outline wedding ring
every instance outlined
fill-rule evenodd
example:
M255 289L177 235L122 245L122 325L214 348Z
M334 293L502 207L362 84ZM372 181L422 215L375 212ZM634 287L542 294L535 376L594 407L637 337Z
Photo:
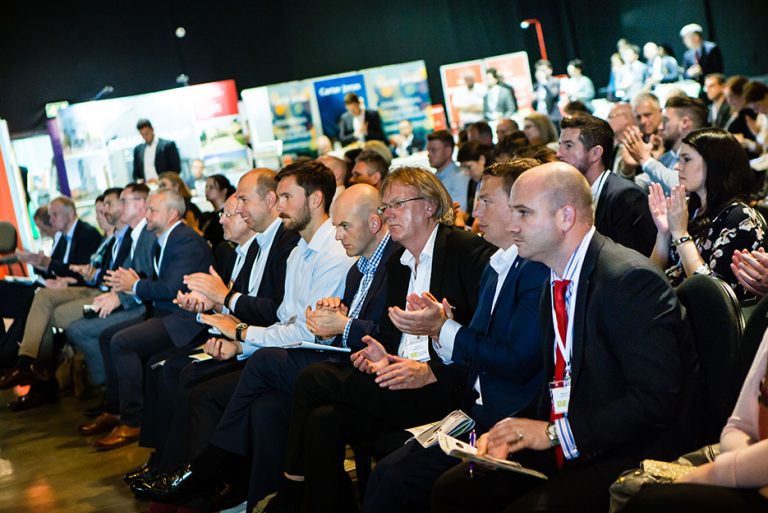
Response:
M517 433L518 437L518 441L522 440L524 437L523 433L522 432L518 430Z

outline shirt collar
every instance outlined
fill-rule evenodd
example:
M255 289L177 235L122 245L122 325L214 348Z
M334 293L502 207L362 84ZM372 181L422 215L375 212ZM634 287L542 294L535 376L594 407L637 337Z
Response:
M572 281L570 282L578 281L578 277L590 242L595 232L595 228L593 225L585 235L577 248L571 256L566 266L562 277L558 276L554 270L551 271L551 282L562 279Z
M444 175L450 174L457 171L461 171L460 169L452 159L447 166L444 169L440 170L436 170L436 174L441 176Z
M130 226L126 224L119 230L114 233L114 236L116 240L118 240L122 241L130 227Z
M278 217L273 221L265 231L256 234L256 239L259 245L263 247L269 243L274 237L279 228L282 224L282 219Z
M433 254L437 231L441 225L439 223L433 230L419 256L419 262L421 263L427 260L431 261ZM414 269L415 257L407 248L403 253L400 259L400 263Z
M164 248L168 239L168 238L173 230L181 223L181 220L180 220L176 222L159 237L157 241L161 248Z
M316 252L322 251L329 238L333 240L333 232L335 229L329 217L317 230L310 241L307 245L307 249ZM305 242L303 238L301 242Z
M357 263L358 270L363 274L372 274L376 270L381 259L386 246L390 239L390 234L387 233L375 250L370 259L363 256L360 256Z
M513 243L509 248L505 249L499 248L490 259L490 265L499 276L501 276L510 269L517 258L518 254L518 247Z
M75 219L72 225L65 235L66 235L67 239L71 241L73 238L74 232L77 225L79 221L78 219Z
M253 241L256 240L257 235L255 233L244 243L237 246L235 250L239 255L244 257L246 256Z
M139 238L143 230L146 225L146 218L142 218L140 222L137 225L132 231L131 233L131 237L133 241L137 241Z

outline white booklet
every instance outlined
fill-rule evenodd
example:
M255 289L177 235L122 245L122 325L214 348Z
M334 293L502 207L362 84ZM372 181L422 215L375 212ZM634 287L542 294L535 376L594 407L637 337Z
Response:
M461 410L454 410L441 420L433 423L408 429L406 430L413 434L417 442L425 448L433 446L438 443L438 434L442 433L454 436L458 436L472 429L475 425L475 421Z
M486 455L482 456L477 454L477 448L456 439L443 433L438 433L438 443L445 454L459 458L488 467L510 471L528 475L539 478L544 480L548 479L546 475L538 471L524 467L520 463L512 461L500 459Z
M348 347L342 347L311 342L300 342L298 343L281 346L285 349L308 349L328 351L344 352L348 353L352 350Z

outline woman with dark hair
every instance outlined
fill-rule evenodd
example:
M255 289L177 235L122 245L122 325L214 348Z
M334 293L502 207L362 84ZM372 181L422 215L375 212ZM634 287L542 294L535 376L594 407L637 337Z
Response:
M687 277L697 274L713 275L729 283L741 300L749 294L737 281L730 266L733 252L742 249L755 250L763 245L765 236L765 222L760 214L742 201L750 191L753 179L746 154L734 136L720 128L704 128L692 132L682 140L679 160L675 167L679 174L679 185L672 188L670 198L665 198L660 184L651 184L648 203L658 231L651 259L665 271L673 286L677 286ZM686 202L686 192L691 196Z
M763 130L758 120L758 115L749 105L745 97L745 89L749 81L745 76L738 75L730 77L725 83L724 94L727 102L731 108L731 117L726 124L725 129L734 134L751 159L759 156L763 149L761 144L757 140L757 135Z
M202 214L199 208L191 201L192 195L189 189L177 172L168 171L159 175L158 180L158 187L160 190L167 189L171 189L176 191L184 198L186 209L184 220L187 224L196 231L201 234L200 225Z
M468 212L459 211L456 207L454 225L460 227L472 227L474 220L472 214L474 207L477 194L479 190L479 183L483 175L484 169L495 162L492 146L483 144L474 140L465 142L459 146L457 158L461 168L470 178L467 189L467 199L466 203ZM458 205L457 201L454 205Z
M219 217L226 201L231 195L235 193L235 188L225 176L217 173L206 178L205 191L205 198L214 206L214 211L204 213L202 219L201 228L203 237L208 241L212 248L216 248L219 243L224 240L223 229L219 221Z

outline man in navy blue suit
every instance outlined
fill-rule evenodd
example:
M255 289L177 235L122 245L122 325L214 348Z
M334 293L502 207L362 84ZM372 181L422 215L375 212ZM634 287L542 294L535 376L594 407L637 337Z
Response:
M713 42L704 40L703 35L703 28L698 24L692 23L683 27L680 32L680 36L687 49L684 55L682 63L685 77L697 81L703 85L706 76L713 73L723 73L724 69L722 53L717 45ZM699 97L704 97L703 88Z
M242 458L250 452L252 456L249 502L253 505L276 488L281 472L293 382L300 371L312 363L327 360L346 359L346 353L273 347L264 347L249 358L233 396L223 414L209 445L190 467L198 479L208 485L215 484L221 468L237 469L237 473L242 476ZM383 315L386 298L387 260L403 251L400 245L391 240L386 226L376 210L379 204L378 191L370 185L359 184L346 189L337 199L332 209L333 222L336 227L336 238L341 241L348 256L360 256L357 263L347 273L344 298L333 297L318 299L314 309L307 308L307 323L312 333L325 340L331 339L334 346L362 349L362 336L378 333L378 319ZM176 501L183 495L178 487L167 487L171 474L145 482L137 481L132 488L142 498ZM193 492L210 491L210 486L196 486Z
M213 261L210 249L204 239L182 221L186 207L183 199L176 191L160 190L150 195L147 208L147 228L158 236L153 251L154 271L151 277L141 278L135 270L120 269L113 277L113 291L131 291L137 301L151 302L153 313L147 320L119 331L112 336L108 347L102 347L102 355L105 363L107 394L118 392L120 408L119 418L114 415L107 420L117 425L108 435L93 444L97 449L106 450L131 443L139 438L142 403L143 361L158 353L189 345L203 331L203 326L195 322L194 314L180 309L173 303L178 291L185 288L183 281L184 275L207 270Z
M436 351L443 361L468 369L469 373L464 407L476 421L478 430L484 432L506 415L514 415L530 404L541 385L541 365L538 324L538 306L544 283L549 273L545 265L520 258L508 228L512 213L508 206L509 195L513 182L523 171L538 165L532 158L496 163L484 171L475 213L486 240L499 248L484 271L477 310L469 326L463 326L452 319L450 304L443 305L428 294L410 297L410 310L396 310L390 314L394 324L404 332L431 334ZM413 440L376 464L365 494L363 512L424 511L429 509L430 493L433 481L458 461L445 455L437 445L426 450Z

